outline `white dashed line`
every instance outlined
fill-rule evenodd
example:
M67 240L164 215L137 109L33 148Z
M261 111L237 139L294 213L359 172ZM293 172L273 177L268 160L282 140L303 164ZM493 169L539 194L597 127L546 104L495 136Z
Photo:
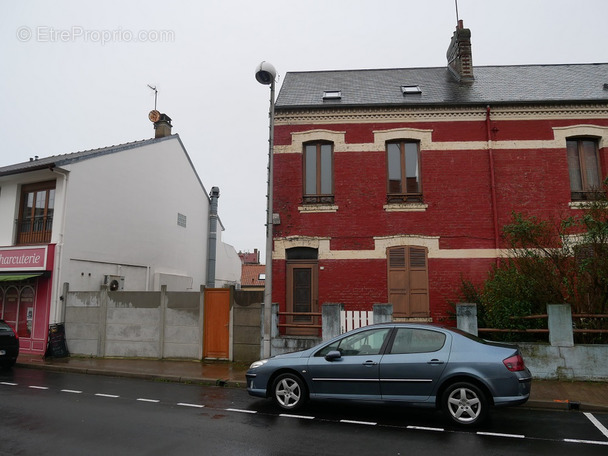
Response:
M584 415L601 431L604 436L608 438L608 429L594 417L591 413L585 412Z
M594 441L589 440L569 439L565 439L562 441L570 443L581 443L588 444L601 445L608 446L608 442Z
M515 434L496 433L488 432L477 432L477 435L490 436L497 437L514 438L525 439L525 435Z
M16 386L19 384L15 383L5 382L0 382L0 384L8 386Z
M197 408L203 408L206 406L198 404L184 403L177 403L178 406L190 407Z
M295 415L287 414L286 414L281 414L278 416L289 418L312 420L316 418L312 416Z
M375 422L370 422L351 420L340 420L341 423L351 424L366 425L372 426L376 426L378 424Z
M407 426L407 429L416 430L432 431L437 432L444 432L444 429L442 428L425 427L415 426Z
M28 386L28 388L33 389L44 390L46 390L50 389L48 387L40 386L30 385L32 386Z
M154 403L158 403L161 401L159 400L153 399L139 398L136 400L142 402Z
M250 410L237 409L231 408L227 408L226 411L232 412L243 413L252 414L256 414L257 412L258 411Z
M62 389L63 390L59 390L62 392L74 394L82 394L82 391L78 390Z
M97 393L94 395L98 397L111 398L118 398L121 396L108 394L101 393Z

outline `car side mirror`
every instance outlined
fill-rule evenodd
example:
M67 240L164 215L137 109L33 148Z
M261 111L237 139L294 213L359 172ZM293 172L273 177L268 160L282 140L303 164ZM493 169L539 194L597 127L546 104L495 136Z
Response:
M341 357L341 353L339 351L335 350L334 351L330 351L330 352L326 354L325 358L327 361L331 361L342 358Z

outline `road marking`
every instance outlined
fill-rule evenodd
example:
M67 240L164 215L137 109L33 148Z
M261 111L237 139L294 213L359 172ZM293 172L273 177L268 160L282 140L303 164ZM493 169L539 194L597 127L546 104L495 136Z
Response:
M594 417L591 413L585 412L584 415L601 431L604 436L608 438L608 429Z
M312 420L316 418L312 416L310 416L296 415L286 414L280 414L279 416L283 417L301 419L303 419Z
M43 390L47 390L49 389L48 387L40 386L30 385L32 386L28 386L28 388L35 389Z
M153 399L139 398L138 397L137 401L153 403L158 403L161 401L159 400Z
M368 425L372 426L376 426L377 424L376 422L354 421L356 420L340 420L341 423L353 424Z
M60 391L62 392L76 394L82 394L82 391L77 390L63 389Z
M96 393L95 396L109 398L119 398L119 396L117 395L113 395L101 393Z
M525 435L513 434L498 433L486 432L480 432L482 431L476 433L479 435L501 437L514 438L525 439Z
M562 441L572 443L581 443L588 444L601 445L608 446L608 442L595 441L587 440L569 439L565 439Z
M407 426L407 429L416 430L434 431L437 432L444 432L444 429L442 428L425 427L415 426Z
M251 410L237 409L231 408L227 408L226 411L232 412L245 413L252 414L256 414L257 412L258 411Z
M5 382L0 382L0 384L8 386L16 386L19 384L15 383Z
M195 408L203 408L206 406L198 404L184 403L177 403L178 406L192 407Z

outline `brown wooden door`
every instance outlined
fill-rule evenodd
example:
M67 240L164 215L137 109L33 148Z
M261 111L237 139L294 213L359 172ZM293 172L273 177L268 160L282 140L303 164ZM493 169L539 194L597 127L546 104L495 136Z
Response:
M287 312L302 313L318 312L317 276L318 262L300 261L292 261L287 264ZM318 333L318 329L307 327L298 328L301 324L302 326L314 324L319 319L308 315L292 315L287 317L286 321L288 325L286 328L286 334L292 334L309 335Z
M205 289L204 294L204 318L203 341L203 357L217 359L229 359L230 354L229 345L230 301L230 289Z
M427 249L423 247L413 246L390 247L387 251L388 261L388 289L389 301L393 306L393 316L403 318L429 318L428 280Z

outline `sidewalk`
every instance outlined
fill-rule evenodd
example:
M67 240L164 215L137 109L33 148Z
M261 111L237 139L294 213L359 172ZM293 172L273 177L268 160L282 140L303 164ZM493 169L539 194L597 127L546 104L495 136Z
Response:
M245 374L249 365L229 362L221 362L178 360L123 359L107 358L84 358L76 357L44 359L40 356L20 355L16 366L60 372L75 372L88 374L114 376L155 380L246 388ZM531 397L524 407L545 408L553 408L565 410L598 411L608 413L608 382L584 382L533 380Z

